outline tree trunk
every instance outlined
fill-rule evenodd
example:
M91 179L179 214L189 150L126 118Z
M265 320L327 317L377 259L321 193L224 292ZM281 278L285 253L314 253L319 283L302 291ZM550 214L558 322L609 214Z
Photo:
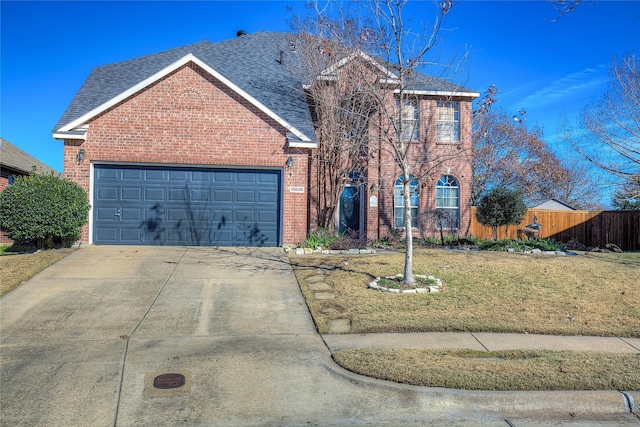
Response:
M415 282L412 269L413 253L412 221L411 202L411 195L410 191L411 185L411 179L408 173L404 172L403 177L404 181L403 186L403 190L405 213L404 211L405 229L405 255L404 278L404 282L410 284Z

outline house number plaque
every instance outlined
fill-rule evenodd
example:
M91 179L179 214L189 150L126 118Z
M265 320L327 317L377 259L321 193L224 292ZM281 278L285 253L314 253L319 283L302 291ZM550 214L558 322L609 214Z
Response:
M289 189L290 192L293 193L304 193L304 187L300 186L290 186Z

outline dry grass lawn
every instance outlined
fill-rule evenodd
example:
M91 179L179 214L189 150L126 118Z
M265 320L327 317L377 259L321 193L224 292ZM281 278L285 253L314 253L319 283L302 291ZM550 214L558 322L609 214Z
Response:
M581 253L577 256L533 255L499 252L482 252L415 248L414 253L414 273L438 276L445 284L441 293L397 295L367 289L367 284L377 276L394 274L403 272L404 254L388 252L373 255L347 256L292 256L290 259L320 333L328 333L328 320L337 318L350 319L352 333L453 331L462 332L489 332L640 337L640 253L611 254ZM325 282L332 287L337 298L318 302L308 287L306 278L321 273L326 274Z
M0 254L0 297L29 279L46 268L75 251L78 248L65 248L63 249L56 249L39 251L34 253L5 253Z
M377 378L414 385L474 390L640 390L640 357L636 354L613 354L590 352L516 351L504 351L484 352L467 350L375 349L343 350L334 355L334 359L342 366L354 372Z
M416 248L414 252L414 273L439 277L444 283L443 292L426 294L391 294L367 289L367 284L378 276L394 275L403 271L404 254L391 252L356 256L306 256L289 258L320 333L329 333L328 322L332 319L349 319L352 333L403 332L430 332L449 331L640 337L640 253L610 254L581 252L579 256L531 255L500 252L481 252ZM640 357L636 354L535 351L480 352L469 350L437 350L396 348L342 350L332 355L337 363L351 371L372 377L416 385L476 390L640 390ZM317 300L309 282L317 282L319 277L334 289L335 299Z

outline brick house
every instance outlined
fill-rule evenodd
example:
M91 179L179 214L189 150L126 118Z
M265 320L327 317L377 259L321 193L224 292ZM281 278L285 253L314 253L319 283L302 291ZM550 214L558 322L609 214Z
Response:
M29 175L34 167L40 172L45 173L55 172L55 170L2 138L0 138L0 193L11 185L16 177ZM0 243L12 243L13 241L0 232Z
M83 231L83 240L94 244L130 244L280 246L300 243L315 224L314 154L318 146L312 113L300 79L285 64L297 61L291 33L259 32L213 44L206 41L94 69L84 83L53 130L53 137L64 141L64 175L86 189L92 205L88 224ZM449 141L436 141L435 133L423 141L427 144L453 146L462 154L438 166L438 176L430 183L416 183L416 210L441 208L455 210L461 234L467 234L470 219L471 163L471 102L479 93L432 78L424 79L425 85L412 89L417 99L442 116L455 134ZM368 184L347 185L339 212L367 240L383 237L393 228L403 228L394 204L397 171L381 158L371 160ZM415 117L424 129L438 114L422 117Z

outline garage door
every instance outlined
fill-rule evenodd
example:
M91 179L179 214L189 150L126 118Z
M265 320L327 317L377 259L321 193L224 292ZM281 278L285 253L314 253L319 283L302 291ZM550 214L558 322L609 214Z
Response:
M281 242L280 236L281 210L281 172L275 170L214 169L176 168L110 165L96 165L94 169L93 241L97 244L134 245L198 245L231 246L279 246Z

